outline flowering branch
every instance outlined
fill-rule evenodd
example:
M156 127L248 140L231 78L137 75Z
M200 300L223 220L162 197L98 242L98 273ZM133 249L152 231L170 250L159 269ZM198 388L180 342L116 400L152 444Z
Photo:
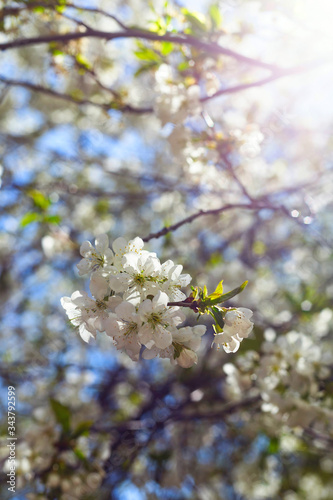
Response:
M61 302L72 325L78 328L81 338L87 342L96 337L97 331L104 332L113 340L117 349L124 350L132 360L137 361L141 356L147 360L155 357L168 358L174 364L187 368L197 362L197 353L206 328L203 324L192 327L178 327L186 318L179 308L186 307L201 315L210 314L216 321L214 343L221 344L226 352L233 352L237 351L243 338L247 337L252 330L253 324L250 320L253 312L248 309L227 309L220 305L242 291L248 282L227 293L223 293L222 280L218 285L215 291L208 295L207 288L192 287L192 294L188 298L180 289L189 284L192 278L187 274L181 274L182 266L176 265L170 260L161 264L155 253L143 250L144 242L138 237L128 242L122 238L114 240L111 251L106 234L96 237L95 248L87 241L81 245L80 251L83 258L77 266L80 276L91 272L90 289L93 299L85 292L76 291L69 297L62 297Z

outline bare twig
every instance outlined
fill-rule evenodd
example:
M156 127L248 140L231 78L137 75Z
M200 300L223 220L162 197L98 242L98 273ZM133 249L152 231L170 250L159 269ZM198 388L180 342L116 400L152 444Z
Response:
M227 211L235 209L259 210L264 209L268 209L278 211L282 211L285 207L271 205L266 203L265 204L254 202L252 203L248 203L228 204L216 209L207 210L207 211L202 210L184 219L173 225L164 227L163 229L155 233L150 234L143 239L144 242L148 242L152 239L158 238L176 230L184 225L192 222L198 218L204 216L208 216L210 215L215 216Z
M55 4L51 5L47 3L43 2L35 1L37 2L31 2L27 5L22 6L18 7L4 7L3 12L4 15L16 15L20 12L26 10L31 10L37 7L44 7L45 9L54 10L59 14L64 15L64 13L56 10L57 7L64 8L74 9L85 12L99 14L103 16L107 17L115 21L122 29L126 30L127 28L116 16L102 9L89 7L68 2L66 2L66 5L59 4ZM75 19L70 19L75 22Z
M108 111L114 109L120 111L136 114L152 113L152 108L136 108L131 106L127 104L121 105L112 105L112 102L108 103L98 103L85 98L81 99L76 98L68 94L62 93L47 87L40 85L34 84L30 82L18 80L10 79L0 75L0 82L2 82L9 86L17 86L29 89L29 90L45 94L51 96L55 98L60 99L79 105L89 105Z
M300 65L290 68L274 70L271 75L265 78L258 80L256 80L250 83L236 85L231 87L227 87L218 91L211 95L201 98L201 102L206 102L222 95L235 93L246 90L250 88L259 87L268 84L277 80L288 76L300 74L314 69L319 66L327 64L332 63L333 61L332 57L328 58L322 58L318 60L310 62L306 64Z

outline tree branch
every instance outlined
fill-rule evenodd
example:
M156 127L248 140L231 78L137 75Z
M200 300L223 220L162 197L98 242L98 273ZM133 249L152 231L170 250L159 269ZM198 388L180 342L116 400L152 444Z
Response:
M163 229L155 233L150 234L143 239L144 242L148 242L152 239L158 238L176 230L184 225L192 222L198 218L203 216L207 216L211 215L214 216L233 209L244 209L255 210L268 209L278 211L284 211L285 207L270 205L272 204L254 202L252 203L248 203L228 204L216 209L207 210L207 211L202 210L184 219L173 225L164 227Z
M30 4L19 7L4 7L3 12L4 15L16 15L20 12L24 10L30 10L36 7L43 7L46 9L54 10L58 14L63 15L63 12L60 12L55 8L60 7L65 7L70 9L74 9L91 13L95 13L109 18L115 21L122 29L126 30L127 28L114 14L109 13L102 9L83 6L84 5L79 5L68 2L66 2L66 5L59 4L55 4L51 5L47 3L43 2L35 1L37 2L28 2ZM77 20L71 19L75 22Z
M84 32L71 32L63 34L56 34L40 36L28 38L23 38L14 40L0 44L0 52L9 49L34 45L47 44L53 42L66 42L83 38L94 38L103 39L107 41L123 38L138 38L153 41L166 41L178 44L191 46L199 50L205 51L210 54L223 55L233 58L240 62L272 71L277 71L279 68L274 65L270 64L245 56L234 51L223 47L213 42L202 41L190 35L176 34L178 35L168 34L160 35L154 32L142 29L133 29L125 27L124 31L112 32L106 32L92 29L88 29Z
M206 96L199 100L203 103L223 95L235 93L255 87L259 87L270 83L282 78L296 74L300 74L314 69L319 66L333 62L332 58L322 58L319 60L315 61L302 65L291 68L274 70L271 75L265 78L249 83L236 85L231 87L227 87L218 91L212 95Z
M52 89L38 85L25 81L10 79L0 75L0 81L7 85L23 87L24 88L60 99L79 105L90 105L104 110L105 111L109 111L113 109L124 112L130 112L128 113L139 114L150 113L154 110L150 107L144 108L136 108L132 106L127 104L121 105L112 105L112 100L110 104L106 103L98 103L85 98L81 99L78 99L68 94L62 93Z

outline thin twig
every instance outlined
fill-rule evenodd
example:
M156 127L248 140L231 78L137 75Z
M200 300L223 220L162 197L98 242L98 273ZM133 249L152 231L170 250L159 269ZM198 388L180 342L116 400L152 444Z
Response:
M55 98L60 99L79 105L90 105L104 110L105 111L110 111L111 109L115 109L119 111L132 113L137 114L151 113L153 111L151 107L143 108L135 108L130 105L126 104L117 106L113 106L112 103L98 103L85 98L81 99L78 99L68 94L62 93L47 87L41 85L37 85L30 82L6 78L5 76L0 75L0 81L7 85L23 87L33 91L49 95Z
M190 216L185 218L177 223L170 226L166 226L161 230L155 233L151 233L143 239L144 242L148 242L152 239L158 238L176 230L184 225L192 222L198 218L203 216L207 216L211 215L214 216L233 209L242 209L255 210L268 209L277 211L281 211L285 207L278 206L274 206L269 204L251 203L240 203L236 204L228 204L216 209L206 210L207 211L202 210Z
M329 58L324 58L301 65L296 66L291 68L281 69L273 71L271 75L265 78L258 80L256 80L250 83L242 84L237 85L218 90L217 92L211 95L201 98L201 102L206 102L220 96L227 94L237 93L251 88L263 86L277 80L288 76L300 74L314 69L319 66L331 63L333 62L333 58L331 57Z

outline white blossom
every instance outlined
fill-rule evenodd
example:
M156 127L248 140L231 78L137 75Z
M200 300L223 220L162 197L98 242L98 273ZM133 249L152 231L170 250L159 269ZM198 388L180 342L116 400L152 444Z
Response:
M215 335L214 339L214 343L221 345L226 353L235 353L239 349L241 341L249 335L253 328L253 324L250 320L253 314L252 310L245 308L238 308L238 309L227 311L224 318L223 332Z
M125 301L118 306L115 311L116 315L108 318L105 323L105 328L106 334L114 339L117 350L124 350L132 360L137 361L139 357L141 346L139 341L138 332L141 325L141 320L137 313L134 305Z
M124 254L122 261L122 272L115 275L111 275L109 279L111 288L116 292L125 292L124 298L130 298L139 301L145 298L149 295L155 295L158 291L157 283L160 269L161 267L159 259L147 252L141 255L133 252Z
M100 268L106 268L112 265L113 257L113 253L109 247L109 243L108 238L106 234L98 235L95 241L95 249L89 241L85 241L80 248L80 253L83 258L77 265L79 271L79 275L84 275L91 271L94 271Z
M138 313L142 321L142 325L138 332L141 343L149 349L155 345L161 349L165 349L172 344L172 333L180 323L184 322L185 316L178 308L174 307L171 308L167 306L169 299L165 293L159 292L152 300L148 299L142 302L139 307Z
M91 338L95 338L97 330L100 331L104 331L104 323L109 317L108 310L112 310L115 306L119 304L119 300L115 297L111 297L106 301L95 300L89 297L87 293L83 291L75 291L71 297L64 297L61 299L61 303L72 325L79 328L79 333L81 337L85 342L89 342Z
M168 295L172 301L180 301L184 300L187 296L179 289L186 287L191 281L191 276L188 274L181 274L182 272L183 266L179 265L175 265L171 259L162 264L160 274L161 279L162 283L160 288L163 291L168 294Z
M171 345L164 349L160 349L156 346L154 346L149 350L145 350L143 353L143 359L151 359L158 356L161 358L169 358L172 364L177 364L184 368L188 368L197 362L198 358L196 352L200 348L202 334L203 336L207 328L203 325L199 325L192 327L184 327L173 331L172 336L172 345Z

